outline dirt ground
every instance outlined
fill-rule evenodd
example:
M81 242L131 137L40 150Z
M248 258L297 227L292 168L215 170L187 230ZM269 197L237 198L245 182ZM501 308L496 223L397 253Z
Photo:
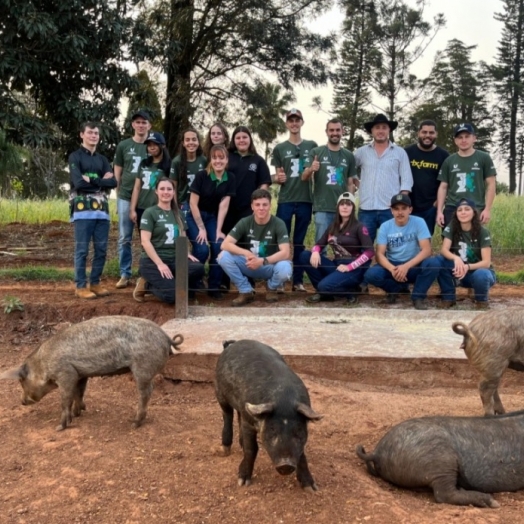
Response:
M136 406L137 396L133 380L127 376L91 379L86 394L87 411L64 432L55 432L60 410L58 393L52 392L37 405L22 406L17 382L0 381L0 459L2 473L0 485L1 523L175 523L388 523L486 523L523 522L524 492L495 494L502 508L494 510L436 504L431 492L402 490L370 476L353 451L360 442L370 451L391 426L410 417L435 414L454 415L480 415L482 411L476 388L457 381L457 388L386 387L377 380L376 384L344 383L304 376L315 410L324 415L324 420L311 425L307 451L311 471L320 489L314 496L301 491L293 477L280 477L262 449L256 463L253 484L247 488L238 488L235 477L242 453L235 439L231 456L224 458L218 454L222 421L211 383L173 382L157 376L146 425L134 430L130 422ZM0 372L19 363L46 338L70 323L105 314L125 314L150 318L161 325L175 315L172 307L153 301L141 305L133 301L131 288L116 291L109 297L84 303L74 298L72 283L0 282L0 300L7 295L18 297L25 307L24 312L0 313ZM70 267L72 250L70 226L58 222L44 228L12 225L0 229L0 267L32 264ZM495 285L492 295L495 308L522 304L524 287ZM502 387L502 397L508 411L523 408L523 386ZM495 260L496 268L509 272L524 268L524 257ZM278 305L302 305L303 295L287 293ZM199 304L228 308L228 300L214 305L203 295L198 295ZM378 296L373 294L360 300L363 305L375 305ZM111 290L115 281L105 280ZM263 300L253 304L264 307Z

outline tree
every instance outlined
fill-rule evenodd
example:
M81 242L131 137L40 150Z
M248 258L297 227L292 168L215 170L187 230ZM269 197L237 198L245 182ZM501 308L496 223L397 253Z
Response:
M497 52L497 64L490 69L494 79L494 88L496 100L494 107L495 120L498 131L498 150L506 159L509 171L509 192L514 194L517 187L517 171L522 174L522 167L521 149L518 142L522 140L522 129L518 124L519 116L522 116L524 87L523 81L524 63L524 0L503 0L504 12L495 14L495 19L503 23L503 28Z
M380 53L377 47L377 17L374 0L344 0L345 18L343 28L344 39L339 56L339 65L332 79L334 87L333 110L335 114L344 124L345 135L347 136L347 146L351 151L362 145L363 139L356 132L363 129L363 125L371 116L366 109L371 103L371 83L373 76L373 71L380 65Z
M248 125L253 133L256 134L265 146L265 151L264 155L267 162L270 152L270 144L275 141L278 135L287 131L283 117L290 106L295 100L294 94L287 92L282 94L282 86L268 82L260 81L256 83L254 88L247 88L245 92L245 100L247 107L246 113Z
M304 21L315 17L330 4L329 0L245 0L241 2L237 0L158 0L147 16L149 26L155 28L156 46L166 69L167 81L165 132L170 152L174 152L181 131L197 118L214 117L234 100L241 99L246 86L253 86L260 72L274 73L282 86L288 90L294 82L319 85L327 81L327 71L322 59L324 53L332 48L332 38L319 36L306 28Z
M12 184L16 179L23 174L26 167L24 160L28 159L29 155L27 150L7 140L6 133L0 129L0 195L8 197L13 196L13 189Z
M0 7L0 121L11 139L33 147L62 145L66 149L73 150L78 144L78 127L80 122L91 120L101 122L102 148L111 149L120 138L116 121L119 114L119 102L136 84L125 65L125 61L138 61L148 57L152 50L148 45L150 33L147 27L130 10L137 0L3 0Z

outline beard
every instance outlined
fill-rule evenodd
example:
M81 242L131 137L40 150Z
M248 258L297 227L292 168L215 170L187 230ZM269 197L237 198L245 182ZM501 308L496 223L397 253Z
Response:
M418 141L418 143L421 149L427 150L431 150L434 146L436 141L436 139L432 139L430 143L428 144L427 144L423 141L424 140L419 138Z

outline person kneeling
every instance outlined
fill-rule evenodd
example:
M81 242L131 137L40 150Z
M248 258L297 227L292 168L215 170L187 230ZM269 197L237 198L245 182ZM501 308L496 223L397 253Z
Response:
M151 293L163 301L173 305L175 301L175 289L176 237L185 235L185 227L178 209L174 200L175 190L173 181L165 176L158 180L156 190L158 201L157 205L147 208L143 213L140 224L140 233L143 250L139 265L141 276L138 280L133 295L134 299L139 302L143 302L146 294ZM190 292L196 288L196 284L204 276L204 266L195 257L190 254L188 264L188 281Z
M240 220L229 233L222 244L218 262L224 271L230 278L239 291L239 297L232 301L232 306L242 306L254 301L254 290L248 279L262 279L266 281L267 290L266 297L267 302L278 302L277 288L291 278L292 272L292 265L289 259L290 253L289 236L284 222L280 219L271 215L271 193L264 189L257 189L252 193L251 200L252 215Z
M300 262L317 292L305 299L309 303L333 300L334 295L346 296L348 304L357 304L357 297L355 291L360 292L359 286L374 254L373 243L367 232L366 228L357 219L355 207L355 198L349 191L340 195L337 202L337 208L334 220L313 248L311 252L306 250L300 254ZM322 249L328 245L332 248L334 255L334 261L321 254Z
M431 235L425 222L421 217L411 216L412 207L409 196L401 193L393 197L391 201L391 210L394 218L383 223L378 233L376 253L377 264L369 269L365 274L363 284L371 284L387 292L385 303L394 304L406 283L414 283L413 291L411 297L415 308L423 310L428 309L425 301L429 289L438 274L439 269L427 261L431 254Z

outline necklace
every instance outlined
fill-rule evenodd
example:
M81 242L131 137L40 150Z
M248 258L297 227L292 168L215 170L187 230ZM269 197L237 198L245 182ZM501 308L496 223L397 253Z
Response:
M328 156L331 166L333 166L336 170L339 166L341 161L342 154L341 150L337 151L338 152L332 151L327 146L327 152ZM337 157L336 163L333 159L332 154L332 152L334 156L335 152L337 155L336 159Z

